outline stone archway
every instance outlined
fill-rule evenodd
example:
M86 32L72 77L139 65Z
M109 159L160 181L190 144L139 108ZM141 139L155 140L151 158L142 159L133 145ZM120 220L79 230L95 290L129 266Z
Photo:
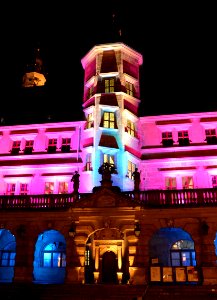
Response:
M126 255L125 246L123 235L117 228L110 228L108 227L97 230L93 235L89 237L88 242L88 250L93 263L92 271L94 275L94 283L110 283L114 284L121 283L123 278L123 272L125 277L126 269L123 270L123 261Z

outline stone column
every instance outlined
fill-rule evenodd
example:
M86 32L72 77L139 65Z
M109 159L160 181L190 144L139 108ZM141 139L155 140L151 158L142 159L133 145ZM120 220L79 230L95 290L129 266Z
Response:
M121 249L122 251L122 246L118 246L118 270L120 271L122 267L122 252Z
M14 271L14 282L32 282L33 280L33 267L34 253L35 245L34 240L32 235L27 233L27 227L23 225L19 225L17 229L16 244L16 257L15 262L16 260Z
M204 228L202 227L200 231L201 247L200 263L201 267L203 284L206 285L213 284L217 284L217 268L216 257L214 241L216 232L210 227L212 226L207 223L203 224Z

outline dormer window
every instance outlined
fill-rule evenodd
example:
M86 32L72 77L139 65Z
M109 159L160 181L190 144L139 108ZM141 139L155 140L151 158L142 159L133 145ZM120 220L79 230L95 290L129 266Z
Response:
M25 149L24 150L24 154L32 154L33 149L33 145L34 141L32 140L26 140Z
M11 149L11 154L19 154L21 141L13 141L12 150Z
M47 152L50 153L55 153L56 152L57 144L57 139L49 139L48 144L48 148Z
M70 152L71 142L71 138L62 138L62 141L61 152L68 153L66 152Z
M173 141L172 132L162 132L162 145L165 147L173 146Z
M207 144L217 144L216 130L214 129L206 129L205 131Z
M184 131L179 131L178 134L178 138L179 146L188 146L190 143L189 139L188 132L187 130L182 130Z

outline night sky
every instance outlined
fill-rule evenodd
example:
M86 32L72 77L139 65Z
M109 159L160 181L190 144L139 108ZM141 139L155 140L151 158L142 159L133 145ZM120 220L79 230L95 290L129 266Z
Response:
M1 11L1 91L1 99L0 116L2 124L44 121L61 121L82 120L83 79L84 75L81 60L92 47L99 44L110 42L123 42L143 55L144 62L140 70L141 99L140 116L217 110L217 93L216 89L217 75L217 58L216 33L217 25L216 10L214 4L199 1L192 4L185 2L154 3L149 4L153 1L135 1L128 3L124 0L108 1L110 2L98 1L72 3L66 0L56 4L53 0L50 5L45 7L44 1L35 1L35 7L9 3ZM31 59L34 47L40 48L47 76L47 83L45 88L26 92L21 88L22 76L26 66ZM122 35L117 35L120 27Z

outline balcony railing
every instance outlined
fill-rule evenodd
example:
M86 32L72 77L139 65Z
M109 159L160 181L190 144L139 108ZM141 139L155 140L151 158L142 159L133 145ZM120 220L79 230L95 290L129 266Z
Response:
M140 205L147 208L173 208L180 207L184 208L191 207L196 207L217 206L217 188L206 188L208 189L164 190L150 190L134 192L135 191L124 192L120 192L121 195L131 199L136 205ZM87 197L90 193L82 193L77 195L71 194L57 194L25 195L0 195L0 210L17 209L25 209L29 210L36 209L66 209L74 205L72 204L78 202Z

